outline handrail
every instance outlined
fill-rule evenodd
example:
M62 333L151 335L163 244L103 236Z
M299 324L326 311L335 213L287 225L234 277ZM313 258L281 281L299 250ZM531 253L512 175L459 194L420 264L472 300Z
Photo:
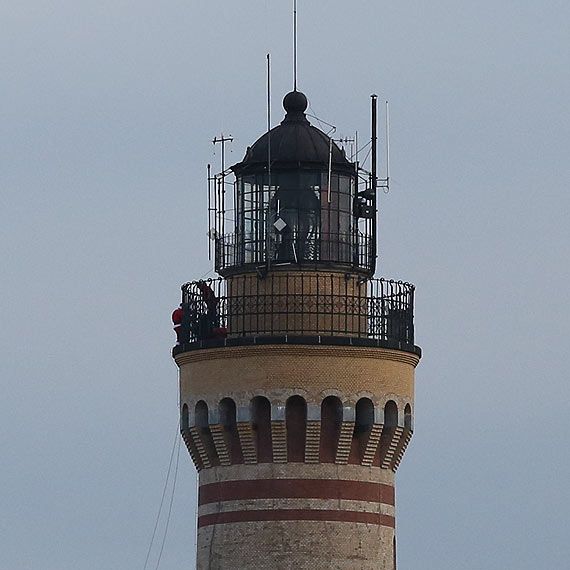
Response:
M203 340L286 335L366 338L408 345L414 345L413 307L415 286L406 282L382 279L360 280L356 277L338 273L334 274L301 272L295 273L276 272L262 279L254 275L194 281L184 284L182 288L183 321L182 340L190 343Z
M258 238L238 233L231 233L217 236L215 242L215 268L220 273L233 268L270 263L277 263L285 261L297 264L339 264L353 267L366 272L372 272L375 263L372 237L360 232L322 232L319 236L307 237L304 241L294 236L289 238L272 236L270 240Z

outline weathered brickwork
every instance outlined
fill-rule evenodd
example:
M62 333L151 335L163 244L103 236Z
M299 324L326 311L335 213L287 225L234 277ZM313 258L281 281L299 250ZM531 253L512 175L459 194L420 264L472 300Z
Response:
M200 472L200 485L212 484L218 482L263 479L298 479L300 465L290 464L283 464L265 463L256 465L233 465L221 468L217 467ZM307 479L353 480L357 481L386 484L390 486L394 485L394 473L389 470L385 470L372 467L364 467L357 465L346 465L324 464L314 465L302 464L302 478Z
M226 501L206 504L199 507L198 517L224 512L248 511L277 509L281 510L286 509L302 510L304 509L315 510L336 511L338 510L359 513L374 513L384 515L393 518L395 517L395 509L393 505L382 503L374 503L366 501L354 501L339 499L250 499L252 500L234 501Z
M235 311L228 323L229 329L245 334L252 334L260 330L271 331L276 334L291 331L303 332L307 334L322 334L352 336L365 335L367 326L366 307L366 297L367 285L356 275L347 277L345 273L333 273L326 275L313 272L271 272L261 281L256 274L237 275L227 280L229 303L244 309ZM314 310L299 314L298 309L299 297L307 298L313 296L323 301L334 298L335 302L331 301L328 310Z
M270 346L235 347L203 350L184 353L175 358L180 368L181 401L203 399L210 406L216 406L222 397L232 397L238 406L248 406L251 399L257 395L265 395L272 401L285 402L290 395L301 394L310 403L319 405L324 397L331 394L340 394L345 402L355 404L360 397L370 397L375 405L382 405L391 398L403 409L406 403L413 402L414 378L414 369L420 359L416 355L395 350L375 348L322 346L268 345Z
M393 570L393 549L394 529L387 526L361 523L324 521L296 521L271 522L263 521L214 525L198 529L198 547L197 570L298 570Z
M394 474L413 431L414 369L419 360L416 355L396 350L360 347L275 345L209 349L183 353L175 358L180 368L180 386L183 436L199 470L200 493L197 570L335 569L350 570L394 570ZM267 399L265 421L255 417L254 399ZM324 399L334 395L333 411L323 411ZM221 405L230 399L235 405L232 413ZM289 413L288 402L294 400L296 408Z
M202 484L199 491L199 505L241 500L282 499L316 499L353 500L374 503L394 505L394 489L392 485L369 481L315 478L281 478L277 479L259 478L251 478L239 480ZM303 469L297 469L301 474Z

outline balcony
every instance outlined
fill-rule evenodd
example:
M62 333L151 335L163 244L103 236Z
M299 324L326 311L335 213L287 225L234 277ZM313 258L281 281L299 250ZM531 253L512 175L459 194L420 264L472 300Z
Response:
M327 232L317 236L307 236L303 239L293 234L287 237L276 232L268 236L251 234L243 235L234 233L217 236L215 246L215 271L226 276L247 271L255 271L257 267L265 265L276 266L288 265L293 266L338 268L355 271L369 276L374 272L375 254L372 237L361 232L341 233Z
M356 276L339 273L289 272L275 271L261 279L255 273L221 279L189 282L182 286L183 319L180 344L174 348L173 355L192 350L228 346L260 344L318 344L378 347L402 350L420 355L420 348L414 345L413 307L415 286L405 282L381 279L362 280Z

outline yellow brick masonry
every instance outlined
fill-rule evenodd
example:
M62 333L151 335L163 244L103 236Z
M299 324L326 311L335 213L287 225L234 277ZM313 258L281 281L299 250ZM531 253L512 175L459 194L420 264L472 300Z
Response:
M186 403L192 411L197 401L204 400L210 409L216 409L221 399L232 398L238 408L248 408L252 398L259 395L267 397L273 405L282 405L294 394L302 395L310 406L319 406L327 395L337 395L345 406L354 406L361 397L370 398L377 409L382 409L388 400L394 400L401 413L407 403L413 407L414 369L419 359L415 354L379 348L311 345L271 345L265 346L229 347L185 352L175 357L180 370L180 389L181 405ZM394 529L389 525L329 520L246 520L241 522L209 524L198 529L197 570L394 570ZM247 463L204 468L199 473L200 486L215 482L283 479L310 479L370 482L394 485L394 471L369 465L382 430L378 423L365 458L368 465L317 463L318 422L309 419L305 463L287 463L285 421L276 417L271 424L273 444L273 463L255 464L255 447L251 445L251 425L246 421L238 430ZM199 516L238 512L273 510L313 510L355 512L394 516L394 506L363 501L322 498L263 499L224 501L202 505ZM228 451L219 428L214 424L212 434L214 443L226 463ZM390 460L394 462L404 442L394 437L390 442ZM197 429L191 428L192 437L197 439L194 452L205 457ZM347 434L352 440L353 418L347 418Z
M258 330L272 331L276 334L284 334L291 331L304 331L308 334L338 334L359 336L366 333L367 321L365 309L366 303L366 284L355 275L348 277L343 273L320 274L313 272L291 272L283 273L278 271L270 273L261 281L256 274L235 276L228 280L228 302L237 306L245 299L245 310L231 315L228 323L230 331L239 331L246 334L254 334ZM318 297L322 302L330 298L331 302L328 310L298 313L298 297L314 300ZM355 310L354 304L362 310Z
M394 529L384 526L359 523L326 521L253 521L206 526L198 530L197 570L305 570L381 570L393 568L393 549ZM208 469L200 473L200 485L228 481L283 479L353 480L355 481L381 483L394 486L394 473L390 470L352 465L318 464L288 464L233 465ZM395 517L395 507L388 504L354 500L305 498L301 499L259 499L224 501L202 505L199 510L200 516L216 513L243 511L249 512L261 509L296 509L337 510L376 513Z
M211 406L217 405L222 397L232 397L238 406L247 406L255 395L265 395L273 402L278 400L284 402L290 395L297 394L303 395L309 404L319 405L325 395L336 394L347 404L355 404L360 397L370 397L376 406L382 406L389 399L394 399L401 410L407 402L413 402L414 384L414 369L419 360L418 356L402 351L378 348L327 346L270 345L266 346L228 347L187 352L177 356L176 361L180 369L181 403L203 399Z
M294 479L298 478L336 480L352 480L364 482L381 483L394 486L394 473L390 470L381 469L376 467L365 467L357 465L315 464L298 464L286 463L282 464L265 463L254 465L232 465L225 467L214 467L200 472L200 485L204 485L217 482L259 479Z
M342 522L314 521L275 521L273 522L250 522L207 526L198 530L198 545L197 570L389 570L393 569L393 544L394 530L384 526Z

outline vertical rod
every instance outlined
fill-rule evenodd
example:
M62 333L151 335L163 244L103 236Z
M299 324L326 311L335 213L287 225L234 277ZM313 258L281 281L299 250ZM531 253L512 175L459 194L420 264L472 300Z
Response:
M297 91L297 0L294 0L294 91Z
M359 258L361 255L360 251L359 236L359 227L358 218L354 217L351 218L355 220L354 225L354 245L353 264L357 266L359 262ZM359 189L359 163L358 159L359 151L358 136L358 132L356 129L355 134L355 153L354 157L355 171L355 177L354 198L358 195ZM352 202L354 209L354 199ZM352 213L355 215L355 212Z
M225 145L223 133L222 133L221 156L221 165L222 169L221 174L221 212L222 216L221 221L221 234L224 235L225 233Z
M231 239L232 258L234 263L236 263L238 258L237 243L237 239L236 237L239 233L239 229L238 224L239 222L237 214L238 210L237 206L238 202L238 179L236 178L233 185L233 203L234 231L234 235Z
M358 131L356 131L355 134L355 148L356 148L355 152L355 156L354 158L356 163L358 163L359 146L358 145Z
M255 284L256 290L254 303L256 308L256 333L260 335L260 292L259 290L260 286L259 279L255 279ZM257 257L256 260L257 262Z
M272 221L269 216L269 205L271 201L271 186L272 182L271 177L271 97L271 68L270 55L268 52L267 57L267 121L268 143L268 178L267 205L263 204L263 207L266 217L264 225L265 230L265 255L267 272L269 272L271 263L270 242L270 225Z
M371 128L372 133L371 138L371 162L372 188L375 192L377 185L377 95L373 94L371 97L372 108L371 111L371 119L372 123Z
M216 206L216 210L218 213L218 225L217 229L219 229L222 236L223 236L225 229L225 179L226 175L225 170L225 143L234 141L233 140L232 136L224 137L223 132L220 138L215 137L212 141L214 145L220 142L221 146L221 173L214 177L217 187Z
M332 148L333 142L332 138L330 138L329 143L329 152L328 171L327 194L327 198L329 205L331 202L331 180L332 158Z
M207 166L207 171L208 189L207 191L208 195L207 199L208 217L208 258L211 262L212 257L211 253L211 242L214 237L215 239L215 232L212 236L212 229L211 218L212 214L211 203L211 166L209 163Z
M359 171L358 160L354 164L354 181L352 186L351 201L352 217L351 215L352 225L352 262L353 266L358 266L360 253L359 232L359 224L358 219L356 216L355 205L359 190Z
M267 121L268 143L268 186L271 187L271 138L270 134L271 126L271 85L270 62L270 55L268 52L267 57Z
M219 236L219 201L218 190L217 179L214 175L212 178L212 189L214 201L214 216L215 234Z
M377 254L377 238L376 234L377 226L377 149L377 94L371 94L371 129L372 133L371 148L371 159L372 163L371 168L371 183L373 208L371 249L371 266L372 273L374 273Z
M215 181L217 201L217 222L218 226L217 230L221 233L222 216L221 211L222 211L221 204L221 195L220 182L220 178L216 176Z
M257 215L261 215L260 205L261 201L261 197L263 190L264 181L262 177L261 183L256 183L254 191L252 194L252 218ZM257 262L255 251L259 238L259 224L255 223L251 231L253 235L252 234L251 253L251 257L249 261Z
M389 104L386 100L386 183L387 189L389 189L390 169L390 135L389 112Z

